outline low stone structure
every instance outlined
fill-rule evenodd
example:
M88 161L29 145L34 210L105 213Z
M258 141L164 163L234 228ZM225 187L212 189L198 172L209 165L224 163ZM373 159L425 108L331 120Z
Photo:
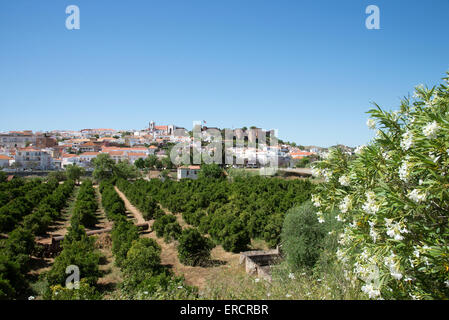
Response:
M277 263L281 258L281 256L279 252L279 248L273 250L261 251L252 251L242 252L240 255L240 264L245 263L245 268L247 273L251 275L257 274L259 277L271 282L272 279L271 274L271 266Z

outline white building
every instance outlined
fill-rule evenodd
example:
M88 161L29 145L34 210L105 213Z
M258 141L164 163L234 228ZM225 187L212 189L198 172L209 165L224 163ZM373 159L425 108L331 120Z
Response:
M27 148L23 148L18 150L15 157L15 161L19 168L27 169L31 169L46 170L52 169L52 159L51 154L43 150L30 147Z
M79 156L75 154L63 154L61 160L61 167L64 168L68 165L72 165L77 164L75 165L80 165L81 161Z
M12 132L0 134L0 145L1 145L8 148L24 148L28 145L37 143L36 142L36 136L31 132L33 131L24 131L18 132L16 131L12 131Z
M184 166L178 167L177 174L178 181L185 178L190 179L196 179L198 178L198 174L200 170L200 166L194 166L190 165L192 166Z
M0 154L0 171L2 168L6 168L9 167L10 163L10 162L14 159L10 157L5 155Z

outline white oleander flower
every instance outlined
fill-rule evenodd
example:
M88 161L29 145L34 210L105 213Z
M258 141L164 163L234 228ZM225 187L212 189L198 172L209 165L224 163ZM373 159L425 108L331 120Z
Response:
M314 206L316 207L320 207L321 205L320 198L316 195L312 195L312 201Z
M416 246L413 248L416 250L413 251L413 255L417 258L421 257L420 256L420 252Z
M343 262L344 261L348 260L347 259L344 252L339 248L340 249L337 249L336 255L338 260Z
M401 166L399 169L399 177L402 181L407 182L409 181L410 174L410 170L411 164L407 161L403 161Z
M423 129L423 133L426 137L430 139L434 139L436 137L437 133L440 128L436 121L434 121L432 122L427 124Z
M346 196L341 203L340 202L339 208L342 213L346 213L349 209L350 208L351 200L349 196Z
M322 175L322 170L318 168L315 168L315 167L311 169L312 175L315 177L321 177Z
M333 174L332 171L328 170L329 169L324 169L323 171L322 169L322 174L325 180L325 182L329 182L331 177L332 177Z
M370 230L369 234L373 240L373 241L375 244L377 240L379 235L378 232L376 232L374 228L375 224L374 222L370 221L368 221L368 223L370 226Z
M401 227L401 224L397 222L392 222L392 219L385 219L385 225L387 229L386 234L390 237L396 239L394 240L400 241L404 239L404 238L401 234L405 233L409 233L409 232L405 227Z
M393 121L397 121L399 118L399 111L395 111L391 113Z
M362 146L358 146L355 150L355 152L354 150L355 154L361 154L362 152L366 147L366 145L360 145Z
M344 175L343 175L338 179L339 183L343 186L349 186L350 184L350 178L348 176Z
M435 164L436 163L437 163L440 158L440 156L436 156L433 152L429 152L429 156Z
M400 145L402 149L402 150L406 151L412 147L413 145L413 136L412 132L408 130L402 136L403 139L401 140Z
M383 151L382 156L385 160L391 160L391 158L388 152L384 152Z
M424 192L420 192L419 190L415 189L413 191L409 192L408 197L408 198L417 203L418 203L422 202L426 200L427 194Z
M369 190L366 194L367 199L365 203L362 206L363 209L366 213L371 214L376 214L380 208L380 206L376 203L375 199L375 195L374 192L370 191Z
M389 268L390 272L390 275L397 280L400 280L403 276L400 271L397 265L396 261L396 257L394 253L390 253L392 254L388 257L385 257L384 260L385 265Z
M375 287L373 283L371 282L369 283L368 283L363 286L362 286L361 290L368 295L370 299L376 298L380 296L380 292L379 288Z
M368 119L366 123L366 125L367 125L369 129L375 129L376 127L376 121L373 119Z

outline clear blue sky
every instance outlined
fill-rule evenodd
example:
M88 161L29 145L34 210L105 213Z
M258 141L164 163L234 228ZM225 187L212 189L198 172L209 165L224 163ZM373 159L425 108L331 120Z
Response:
M355 0L330 1L270 0L130 0L126 1L74 0L2 1L0 7L0 130L38 130L95 128L142 129L153 119L158 124L175 124L191 128L193 120L207 120L207 125L225 127L257 126L278 129L280 138L302 144L328 146L339 143L353 146L367 142L373 135L365 124L372 100L388 109L397 108L401 97L412 93L414 86L421 83L431 85L438 83L449 68L449 1ZM69 31L65 27L65 7L72 4L77 5L81 13L81 29ZM370 3L380 7L380 30L366 30L365 25L365 9Z

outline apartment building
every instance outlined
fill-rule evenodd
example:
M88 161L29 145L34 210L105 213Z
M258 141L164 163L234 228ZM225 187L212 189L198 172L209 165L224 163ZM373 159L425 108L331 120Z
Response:
M17 167L22 169L41 170L48 170L52 169L52 158L49 152L44 150L31 147L25 148L19 148L16 153L15 160Z

